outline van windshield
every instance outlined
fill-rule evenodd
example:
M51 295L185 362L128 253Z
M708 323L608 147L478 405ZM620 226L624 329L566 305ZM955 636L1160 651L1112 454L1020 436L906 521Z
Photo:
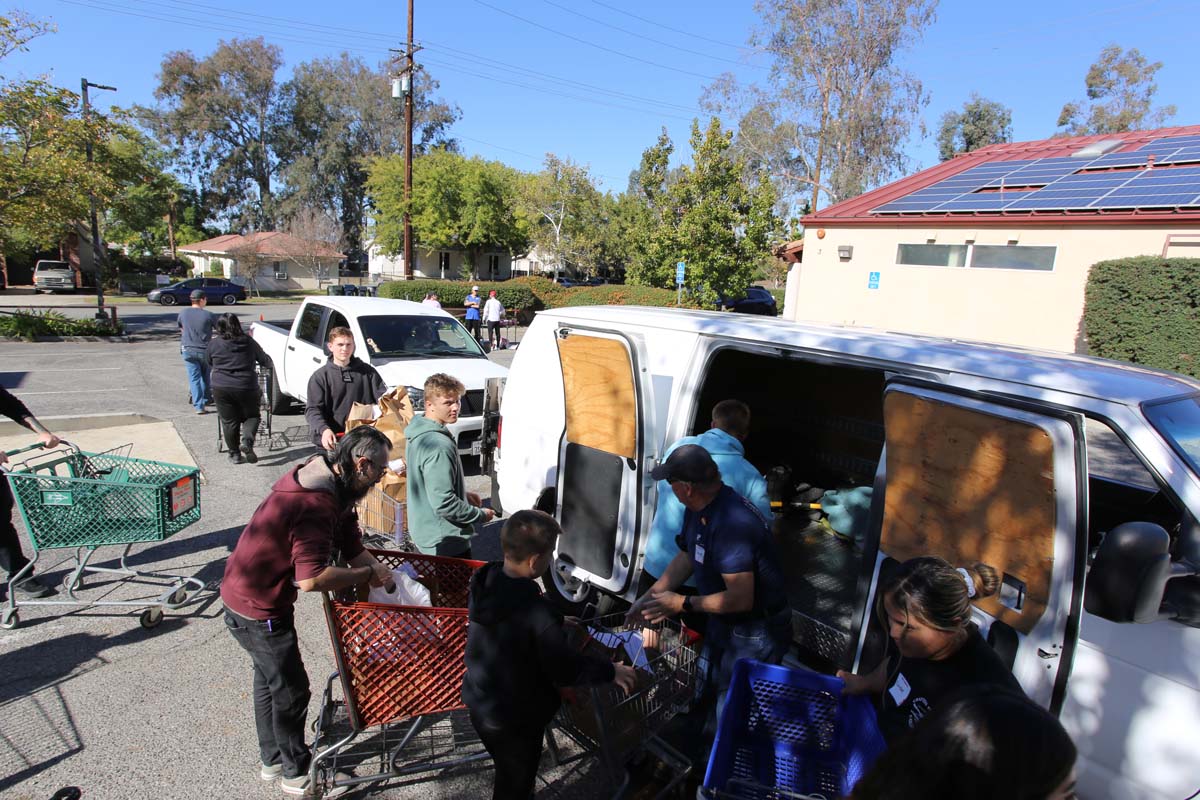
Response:
M449 317L425 316L365 316L358 319L368 348L372 356L403 358L434 358L475 357L486 358L486 355L463 325Z
M36 268L36 272L53 271L62 271L70 269L70 265L66 262L44 262L46 261L37 263Z
M1144 412L1151 423L1189 464L1194 473L1200 474L1200 396L1190 397L1145 407Z

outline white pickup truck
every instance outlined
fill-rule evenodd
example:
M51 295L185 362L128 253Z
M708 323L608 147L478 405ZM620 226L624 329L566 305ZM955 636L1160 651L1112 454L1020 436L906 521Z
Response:
M402 300L333 297L305 299L289 331L263 322L251 323L250 334L273 363L270 400L273 413L284 412L294 399L304 404L310 376L328 360L327 332L336 326L351 329L355 342L355 356L375 367L389 388L405 385L417 411L423 411L423 385L428 376L442 372L454 376L467 387L458 421L449 426L462 455L478 455L485 383L489 378L506 376L508 369L491 361L465 327L449 314L437 308Z

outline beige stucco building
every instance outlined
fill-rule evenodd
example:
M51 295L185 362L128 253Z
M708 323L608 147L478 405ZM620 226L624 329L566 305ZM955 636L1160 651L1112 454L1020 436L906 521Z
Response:
M784 315L790 318L1070 351L1082 349L1080 328L1088 270L1097 261L1133 256L1200 256L1200 125L1123 134L996 145L967 154L804 218L803 259L789 273Z
M339 264L345 256L328 243L308 240L283 232L259 232L246 235L231 234L178 247L178 253L190 257L196 274L211 274L219 272L223 277L258 291L279 291L319 289L328 283L338 281Z

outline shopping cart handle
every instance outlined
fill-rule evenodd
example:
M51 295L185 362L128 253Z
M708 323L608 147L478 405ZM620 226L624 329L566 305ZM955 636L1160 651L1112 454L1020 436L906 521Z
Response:
M5 451L5 455L9 457L36 449L44 449L45 445L39 441L27 446L13 450Z

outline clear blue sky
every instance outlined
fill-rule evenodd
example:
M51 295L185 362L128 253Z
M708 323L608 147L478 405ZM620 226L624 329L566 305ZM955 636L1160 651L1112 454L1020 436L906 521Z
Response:
M440 96L460 107L463 116L452 130L466 152L534 171L547 151L589 165L605 189L619 190L663 125L684 152L691 118L701 113L697 101L711 77L729 69L748 82L765 76L762 58L744 47L756 19L751 0L416 0L415 39L426 48L417 56L441 83ZM903 60L932 96L923 117L930 135L905 143L914 170L937 162L933 134L944 111L959 108L973 91L1012 107L1016 140L1051 136L1063 102L1084 97L1084 74L1106 44L1116 43L1160 62L1158 103L1179 107L1172 124L1200 123L1200 93L1196 89L1200 52L1190 34L1196 20L1196 0L1011 0L1007 3L943 0L935 23ZM34 41L29 53L13 55L5 66L8 77L48 74L55 83L78 90L80 77L119 88L118 94L99 93L97 105L150 103L163 54L178 49L205 56L223 39L260 35L284 49L283 82L299 62L348 51L376 64L405 39L406 3L399 2L283 0L35 0L18 6L57 25L59 32Z

